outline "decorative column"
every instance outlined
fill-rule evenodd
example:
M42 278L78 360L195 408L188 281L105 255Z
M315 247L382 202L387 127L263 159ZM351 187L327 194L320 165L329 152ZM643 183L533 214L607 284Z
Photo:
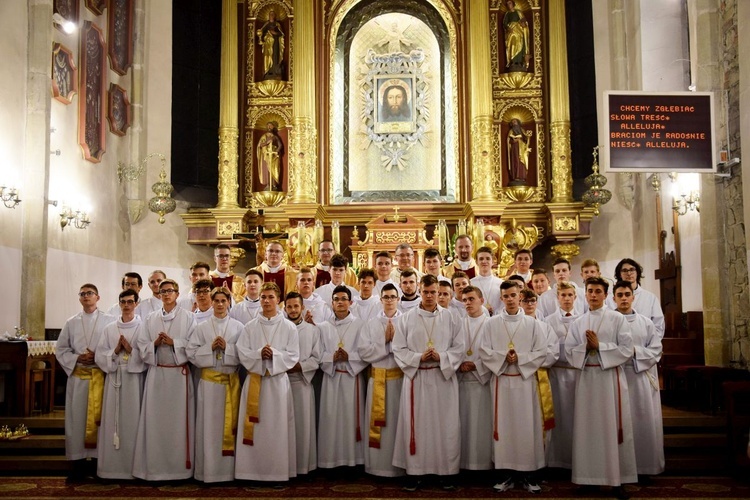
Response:
M565 20L565 0L550 0L548 16L549 22L549 45L550 97L550 122L552 177L552 203L558 203L572 202L572 172L570 126L566 31Z
M46 271L48 240L48 203L50 154L50 125L51 103L50 95L52 31L53 0L39 0L28 4L28 39L27 54L25 143L23 163L22 198L22 231L21 244L23 277L21 281L20 300L21 325L33 338L43 337L45 329L46 299Z
M294 57L294 82L292 127L289 136L289 204L313 204L317 202L318 190L316 108L315 97L316 91L315 68L315 3L308 0L294 0L293 4L295 21L293 37Z
M470 138L471 182L470 195L471 201L486 202L495 201L494 189L495 177L492 165L492 127L493 123L492 110L492 83L489 40L489 3L485 0L470 0L468 4L468 39L470 102L470 113L471 125Z
M223 209L233 209L239 208L238 199L238 139L239 135L238 122L238 63L237 0L222 0L222 30L221 53L219 147L219 161L218 204L216 208Z

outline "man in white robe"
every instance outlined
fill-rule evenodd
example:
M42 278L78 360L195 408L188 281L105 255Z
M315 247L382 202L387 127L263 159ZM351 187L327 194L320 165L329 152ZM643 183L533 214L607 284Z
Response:
M420 297L418 291L418 279L417 274L412 270L408 269L401 272L399 280L399 285L401 292L400 300L397 308L403 313L407 312L411 309L419 306L420 302Z
M139 297L142 289L143 283L142 277L137 272L126 272L121 279L121 287L122 291L130 289L134 290ZM110 307L110 308L106 313L116 318L120 316L121 312L119 301ZM139 315L143 318L139 310L141 304L139 303L135 310L135 314ZM152 312L150 308L148 312Z
M240 381L238 372L239 360L236 348L236 342L244 327L242 323L228 316L228 311L232 298L232 292L227 287L216 287L211 292L213 317L197 325L189 340L186 350L188 358L199 374L196 392L195 458L195 479L207 483L233 481L234 477L235 438L237 431L240 391Z
M317 293L325 304L331 304L332 295L337 286L346 286L350 291L352 298L360 296L358 290L353 286L347 285L344 280L348 269L348 260L342 254L334 254L331 259L330 274L331 278L330 282L315 289L315 293Z
M579 371L570 365L565 354L565 342L571 325L578 317L575 311L575 305L577 289L571 282L563 281L557 286L558 310L544 320L555 334L555 344L558 350L558 358L549 371L550 384L552 389L555 412L555 427L550 433L550 437L546 452L548 467L572 469L573 429L573 420L575 405L575 397L576 383Z
M383 309L380 297L374 293L376 277L374 270L366 268L361 270L358 275L360 294L359 296L353 296L351 310L354 315L361 320L366 323L376 318Z
M297 276L297 289L303 301L303 305L305 310L303 318L306 321L314 325L319 325L333 318L333 312L331 308L330 301L326 304L318 294L314 292L315 275L310 268L302 267Z
M466 348L463 352L462 361L458 369L460 418L461 426L461 468L469 470L492 470L492 443L489 438L492 432L492 402L490 386L488 384L491 374L484 364L480 356L480 348L485 325L489 317L483 311L484 299L481 289L470 285L462 290L462 299L468 316L461 318L454 318L455 328L459 330ZM476 262L480 262L479 254Z
M396 363L392 351L392 343L401 313L398 309L398 293L394 285L386 284L381 291L380 299L383 304L377 317L369 321L362 330L362 339L358 350L361 360L372 365L368 382L365 416L365 426L368 437L365 449L365 471L370 474L383 477L395 477L404 475L403 469L392 466L403 377L403 373Z
M165 272L160 270L154 270L148 277L148 281L147 283L153 295L145 300L140 292L139 293L140 301L137 313L141 316L142 321L145 321L149 314L162 308L161 297L159 293L159 286L161 282L167 278Z
M162 309L151 313L139 327L136 341L137 347L144 362L148 367L134 454L133 476L145 480L158 481L187 479L193 477L195 405L193 381L186 352L188 340L195 327L195 315L176 305L180 287L175 281L167 279L160 283L159 290L163 305Z
M423 268L426 274L432 274L441 282L450 282L450 279L443 275L443 264L442 257L437 248L431 247L424 250L424 263Z
M377 295L379 295L382 288L385 284L389 283L394 284L398 289L398 282L393 280L391 277L391 273L393 269L393 256L387 251L381 251L374 255L375 262L376 284ZM399 288L399 296L401 292Z
M363 427L364 415L365 393L361 373L368 365L360 357L358 350L361 340L361 331L364 324L350 312L351 297L349 287L341 286L333 290L332 302L335 319L319 326L323 350L321 368L324 374L323 378L320 408L318 449L318 467L328 469L343 466L353 466L364 463L364 440L367 427Z
M445 309L448 309L453 298L453 288L452 283L448 280L439 280L438 287L439 285L438 299L437 301L439 306Z
M633 288L634 296L633 308L640 314L652 320L660 339L663 338L665 330L665 318L658 298L653 293L642 288L640 285L643 273L643 269L641 265L632 259L626 257L618 263L615 270L615 281L621 280L630 282ZM616 305L612 297L608 297L607 304L611 309L616 309Z
M178 299L177 305L193 313L197 307L195 294L193 288L198 281L208 279L210 280L210 264L200 261L193 264L190 268L189 278L191 285L191 291ZM213 287L213 282L211 288Z
M462 318L467 316L466 310L462 300L462 290L470 285L470 281L468 276L462 271L455 271L452 276L451 280L453 287L454 296L449 305L449 309L454 317L460 317Z
M503 470L500 480L493 488L502 493L515 487L515 481L520 480L522 487L532 494L542 491L532 473L545 466L544 431L551 416L546 413L540 401L544 398L542 382L537 376L537 372L546 358L548 349L546 330L540 322L526 315L520 307L520 289L519 284L510 280L501 284L501 294L505 309L489 320L485 326L480 356L486 367L491 373L493 431L492 432L494 469Z
M248 374L243 385L239 412L235 467L235 478L259 481L287 481L297 475L295 418L292 390L287 372L299 362L299 343L297 328L279 312L278 307L281 300L281 294L277 284L268 282L261 286L260 298L262 313L246 325L236 344L240 361L247 370Z
M101 420L100 412L104 386L104 373L95 365L95 354L101 334L106 325L114 321L114 317L98 310L97 304L100 299L96 285L88 283L80 287L78 295L83 310L67 320L59 336L55 353L58 362L68 377L66 387L65 422L65 437L66 459L73 461L69 480L79 480L87 476L93 476L96 469L96 463L86 463L86 459L97 459L98 428Z
M317 442L315 393L312 383L320 365L322 354L322 347L318 327L304 320L305 309L301 295L296 292L290 292L285 299L285 311L287 319L296 325L299 341L300 359L288 372L293 397L296 435L296 450L297 474L306 474L317 469Z
M584 291L575 283L570 280L571 272L571 266L569 261L563 258L559 258L554 261L553 268L555 283L548 292L541 295L539 299L538 308L544 317L551 315L555 312L558 306L557 297L557 284L563 281L569 282L576 286L576 298L575 309L576 313L580 315L586 311L588 307L584 298Z
M663 428L662 413L657 366L662 354L662 344L653 322L633 309L634 296L630 282L620 281L613 287L613 293L618 312L624 315L630 326L634 347L633 359L624 364L630 397L631 417L638 434L635 444L636 463L638 475L654 475L662 473L665 467Z
M565 354L570 364L581 371L576 386L573 438L572 482L581 485L607 485L615 487L615 495L619 498L628 497L621 484L637 482L637 476L633 433L630 410L628 384L621 366L631 359L633 352L633 340L626 317L604 306L609 285L603 278L589 278L586 283L586 299L590 309L573 322L565 343Z
M263 275L259 270L251 269L245 273L244 281L245 287L245 299L231 307L229 314L231 318L235 319L244 325L256 317L260 312L260 302L259 298L260 292L260 288L263 283Z
M469 281L471 285L480 289L484 300L484 306L488 311L491 316L502 309L500 289L501 279L494 275L492 270L493 262L493 253L491 248L487 247L480 247L477 252L476 258L478 274Z
M456 372L463 358L465 347L461 334L454 326L450 312L437 306L438 280L432 275L425 275L420 281L421 304L401 318L392 345L394 356L405 376L401 397L393 465L405 469L409 476L421 476L431 474L451 476L459 473L461 450L461 438L458 384ZM419 486L418 478L412 477L404 488L414 492ZM445 478L444 487L451 488L452 478Z
M204 279L202 280L198 280L192 287L195 303L195 309L191 312L195 315L196 324L200 324L215 316L212 307L211 292L214 287L212 279Z
M127 289L119 294L119 305L122 311L117 320L107 325L102 332L95 355L95 360L100 369L106 374L101 423L99 430L97 476L106 479L132 479L132 469L134 450L143 394L145 365L136 346L136 334L142 318L135 314L138 302L137 292L133 289Z

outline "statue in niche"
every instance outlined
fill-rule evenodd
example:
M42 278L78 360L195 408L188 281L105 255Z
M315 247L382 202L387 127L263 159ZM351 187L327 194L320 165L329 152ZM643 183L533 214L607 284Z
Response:
M284 60L283 60L285 44L285 39L283 29L281 24L277 19L277 15L275 11L271 10L268 15L268 21L256 32L259 39L259 44L262 48L264 73L263 74L262 80L283 80L284 68Z
M278 122L272 121L267 124L267 131L260 139L258 143L256 153L258 165L258 177L259 183L265 191L281 191L282 186L281 179L281 158L283 154L284 146L282 141L278 134Z
M507 159L508 165L509 185L513 186L526 185L529 164L528 160L531 149L529 145L532 132L523 129L521 121L517 118L513 118L510 122L510 127L507 136Z
M507 72L527 72L529 68L531 56L529 48L529 30L528 23L520 10L516 10L516 5L514 0L506 0L507 11L503 18L503 23L505 47L506 67Z

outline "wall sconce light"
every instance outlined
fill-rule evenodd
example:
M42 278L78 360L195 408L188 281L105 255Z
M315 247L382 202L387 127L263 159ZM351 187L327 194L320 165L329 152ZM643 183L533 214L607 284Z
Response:
M86 229L91 222L87 213L79 209L74 210L67 206L63 205L60 214L60 223L62 231L67 225L80 229Z
M60 14L55 12L52 17L53 24L60 26L66 34L71 34L76 31L76 24L71 21L69 21Z
M692 191L688 194L683 193L673 199L672 209L680 216L685 215L690 211L695 211L700 213L700 194L696 191Z
M22 201L18 196L18 190L15 188L3 186L0 186L0 199L2 199L4 205L8 208L14 208Z

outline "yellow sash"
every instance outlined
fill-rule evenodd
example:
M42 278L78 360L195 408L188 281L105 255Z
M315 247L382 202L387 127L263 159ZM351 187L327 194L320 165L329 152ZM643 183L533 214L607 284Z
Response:
M240 393L240 387L239 376L237 372L229 373L224 373L208 368L203 368L201 372L201 379L211 383L220 384L225 386L224 424L223 428L222 451L222 456L234 456L235 444L234 436L236 435L239 409Z
M543 429L545 432L554 428L555 426L555 419L552 392L547 368L539 368L536 373L538 388L538 392L543 419Z
M243 428L243 444L253 446L254 423L259 423L259 410L261 383L261 375L253 373L248 373L248 389L246 405L246 416Z
M372 367L370 376L373 380L372 404L369 433L369 447L380 449L381 428L386 426L386 381L402 379L404 374L400 368L395 368L389 369Z
M97 446L98 428L101 422L102 406L104 386L104 374L99 368L93 367L86 367L76 366L72 375L82 380L89 380L89 384L86 421L84 445L86 449L95 449Z

